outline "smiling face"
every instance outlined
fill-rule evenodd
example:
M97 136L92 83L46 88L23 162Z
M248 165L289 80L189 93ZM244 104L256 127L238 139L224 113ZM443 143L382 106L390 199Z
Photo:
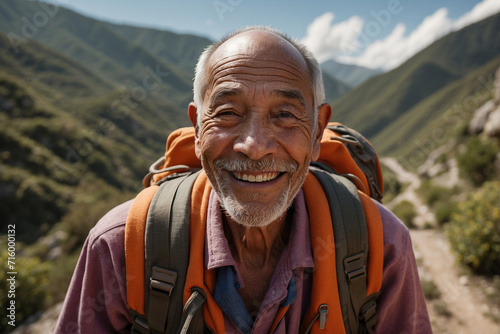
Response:
M208 64L208 80L202 106L190 105L190 116L192 123L198 126L196 148L204 169L224 208L232 219L247 227L267 225L283 217L304 181L311 159L317 158L321 134L329 116L329 106L320 108L320 117L315 118L311 79L306 62L301 55L290 43L270 32L259 30L253 30L236 35L221 45L210 58ZM196 124L196 113L200 113L200 123Z

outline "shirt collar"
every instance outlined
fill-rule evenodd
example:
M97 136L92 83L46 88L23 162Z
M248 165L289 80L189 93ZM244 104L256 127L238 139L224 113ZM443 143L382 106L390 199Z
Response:
M225 266L236 266L236 263L230 251L229 245L224 233L222 214L218 197L214 190L210 195L208 207L205 240L205 264L209 270Z
M219 199L215 191L212 191L209 199L205 240L205 264L208 269L213 269L225 266L234 266L237 271L236 263L231 253L228 242L225 236L224 232L222 216ZM292 231L288 245L283 252L288 254L288 266L292 269L300 267L314 267L314 262L312 256L308 216L303 191L300 189L293 203L294 216ZM286 248L294 251L286 252Z

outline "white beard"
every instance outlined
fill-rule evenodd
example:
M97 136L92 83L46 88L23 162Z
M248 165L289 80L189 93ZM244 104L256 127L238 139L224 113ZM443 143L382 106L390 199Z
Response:
M251 160L235 160L219 159L214 162L214 166L218 173L207 173L207 175L212 174L215 180L211 180L214 189L217 193L222 207L231 218L236 222L246 227L264 227L284 216L302 185L307 174L307 168L297 181L296 187L293 187L290 177L284 190L280 195L278 199L271 207L264 210L258 206L254 206L250 204L241 202L230 189L228 180L224 178L220 177L222 170L231 171L264 171L297 172L297 164L293 163L276 161L273 159L266 158L257 161ZM249 198L250 202L253 199Z

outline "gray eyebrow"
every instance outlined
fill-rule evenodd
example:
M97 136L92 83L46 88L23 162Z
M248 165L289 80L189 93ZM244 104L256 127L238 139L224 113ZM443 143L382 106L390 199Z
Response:
M210 99L210 106L216 105L215 104L219 101L231 96L241 95L241 91L239 89L229 88L223 88L215 93Z
M273 90L270 95L274 95L286 98L286 99L290 99L295 100L300 104L303 109L306 109L306 103L301 91L297 90Z

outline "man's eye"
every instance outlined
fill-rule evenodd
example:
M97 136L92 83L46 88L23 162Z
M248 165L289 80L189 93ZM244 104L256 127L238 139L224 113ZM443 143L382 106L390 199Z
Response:
M220 119L223 120L231 120L236 119L241 116L239 115L237 111L229 109L225 110L222 110L216 113L215 116L215 117Z
M218 118L219 117L224 116L233 116L237 115L236 112L235 112L231 110L224 110L217 113Z
M280 111L277 116L280 118L285 118L283 119L291 118L295 118L295 114L294 116L291 112L284 111Z

